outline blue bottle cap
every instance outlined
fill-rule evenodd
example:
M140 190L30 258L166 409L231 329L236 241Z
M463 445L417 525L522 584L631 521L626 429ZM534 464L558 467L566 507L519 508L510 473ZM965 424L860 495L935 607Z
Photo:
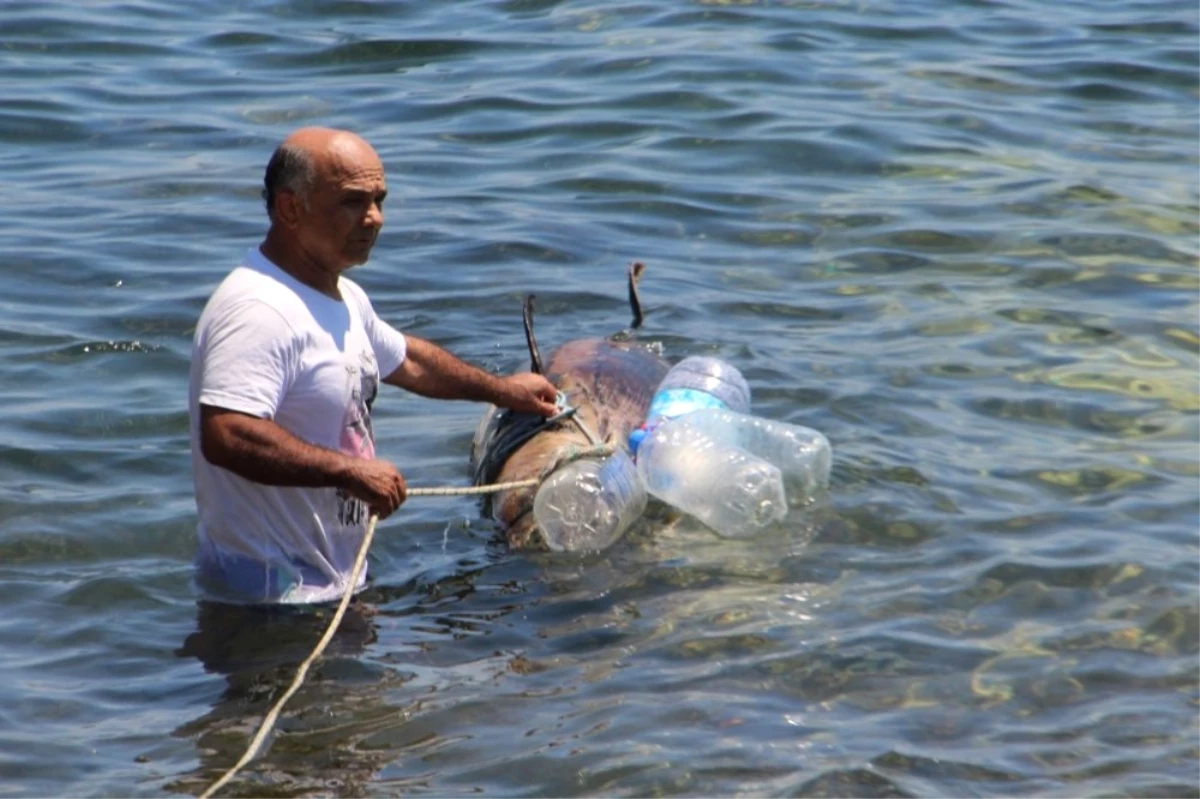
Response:
M646 436L648 431L643 427L639 427L631 432L628 439L628 443L631 454L636 456L639 447Z

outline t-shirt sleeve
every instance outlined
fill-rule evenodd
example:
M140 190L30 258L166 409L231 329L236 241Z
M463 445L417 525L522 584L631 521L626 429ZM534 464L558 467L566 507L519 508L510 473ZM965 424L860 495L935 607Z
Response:
M248 300L225 307L212 319L199 346L198 357L202 358L198 399L200 404L223 408L267 419L274 418L284 395L295 376L299 350L296 334L276 310L257 300Z
M404 335L388 323L378 317L365 293L356 286L361 316L366 333L374 351L381 379L385 379L397 369L405 359L407 346Z

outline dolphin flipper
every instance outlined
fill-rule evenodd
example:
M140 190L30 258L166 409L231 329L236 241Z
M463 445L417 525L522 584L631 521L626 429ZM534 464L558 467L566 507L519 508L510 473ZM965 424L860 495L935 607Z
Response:
M537 296L531 294L526 297L523 306L523 318L526 340L531 360L531 370L537 374L545 374L544 367L539 348L533 330L533 323L534 303Z

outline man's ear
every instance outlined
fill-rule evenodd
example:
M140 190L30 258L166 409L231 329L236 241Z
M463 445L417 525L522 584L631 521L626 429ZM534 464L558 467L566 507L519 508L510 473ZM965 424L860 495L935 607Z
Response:
M288 189L279 189L275 196L275 218L289 228L294 228L299 225L302 202L300 195Z

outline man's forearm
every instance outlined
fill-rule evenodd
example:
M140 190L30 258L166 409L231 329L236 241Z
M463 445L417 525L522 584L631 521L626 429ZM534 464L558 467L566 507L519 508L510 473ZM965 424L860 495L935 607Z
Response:
M407 350L405 360L398 369L386 378L386 382L427 397L442 399L456 399L495 402L505 395L505 384L501 379L463 361L431 342L406 334Z
M200 425L202 453L207 460L248 480L267 485L301 487L346 487L355 463L348 455L306 443L272 421L202 405Z

